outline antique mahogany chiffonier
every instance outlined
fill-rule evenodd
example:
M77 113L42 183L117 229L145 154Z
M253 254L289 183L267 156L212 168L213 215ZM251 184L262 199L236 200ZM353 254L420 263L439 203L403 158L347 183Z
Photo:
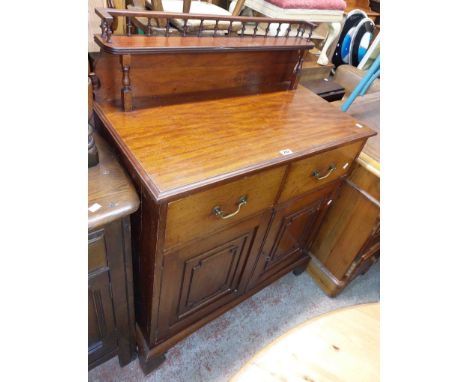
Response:
M97 83L94 108L97 127L115 147L133 180L140 197L140 208L132 217L136 322L136 340L143 370L148 373L162 362L166 351L183 338L290 271L302 272L310 261L306 253L335 194L372 131L330 105L324 100L298 85L304 54L314 46L310 41L314 25L304 22L259 18L231 17L102 9L95 12L102 18L102 34L94 36L101 49L95 68ZM146 35L132 35L132 21L135 17L148 19ZM125 20L127 35L113 35L113 24L117 18ZM168 21L176 18L182 30L174 30ZM287 34L280 36L280 25L289 23ZM194 20L198 22L198 29L193 31Z

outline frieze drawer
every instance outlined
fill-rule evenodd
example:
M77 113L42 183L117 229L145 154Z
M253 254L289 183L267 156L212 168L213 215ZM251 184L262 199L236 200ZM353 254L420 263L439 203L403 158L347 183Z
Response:
M364 143L362 140L354 143L321 153L305 159L297 161L292 163L286 182L280 197L279 202L283 202L312 190L320 187L346 174L349 170L355 158L359 153Z
M262 172L182 198L168 204L167 221L165 240L165 247L170 248L208 233L216 231L273 206L282 180L285 172L285 166Z

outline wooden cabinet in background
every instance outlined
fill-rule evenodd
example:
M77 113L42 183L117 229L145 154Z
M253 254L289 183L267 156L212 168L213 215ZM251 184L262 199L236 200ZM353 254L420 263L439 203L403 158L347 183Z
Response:
M135 352L135 342L132 265L130 220L128 216L138 208L139 202L133 187L107 145L96 133L95 138L100 155L100 161L98 165L88 169L88 202L91 209L88 213L88 368L91 369L118 354L121 367L130 362Z
M88 276L88 357L89 369L100 363L99 361L114 355L117 348L117 332L113 312L112 294L109 279L109 269L106 261L102 267L92 269ZM91 237L89 247L93 246L94 237ZM97 239L101 241L105 240L101 237ZM104 252L104 260L106 255Z
M329 296L335 296L341 291L357 276L365 272L380 257L380 136L376 134L368 139L350 174L339 190L335 199L331 205L317 236L310 249L311 260L307 270ZM380 129L380 92L374 92L358 98L351 106L347 113L359 120L361 124L365 124L378 133Z

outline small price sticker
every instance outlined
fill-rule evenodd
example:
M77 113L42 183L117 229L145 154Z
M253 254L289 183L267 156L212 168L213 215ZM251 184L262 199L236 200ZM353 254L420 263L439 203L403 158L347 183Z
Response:
M93 213L99 210L102 206L100 204L96 203L95 203L89 207L88 210Z
M292 150L288 149L286 149L278 151L284 156L289 155L293 153Z

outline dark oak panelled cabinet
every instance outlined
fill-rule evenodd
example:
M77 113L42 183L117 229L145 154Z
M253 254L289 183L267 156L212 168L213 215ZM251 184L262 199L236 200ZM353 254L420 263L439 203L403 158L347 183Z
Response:
M88 361L90 369L98 363L100 359L104 358L108 355L112 356L117 348L117 332L114 318L112 296L109 271L106 257L104 239L102 230L89 234L88 243L89 256L90 262L88 280Z
M132 359L135 352L135 342L132 263L131 248L131 232L129 215L138 208L138 198L130 182L101 137L94 135L100 155L100 163L88 170L88 198L90 209L88 219L88 368L90 369L118 354L121 366L125 365Z
M279 20L299 25L294 36L247 36L240 35L198 36L115 36L108 27L115 16L164 18L164 14L154 12L141 14L105 10L98 12L103 20L103 35L95 37L102 50L94 71L101 86L96 89L95 115L98 128L115 146L139 193L141 207L132 217L136 322L136 339L142 368L146 374L163 362L165 352L188 335L287 273L303 271L309 260L307 250L321 223L335 191L344 180L367 139L373 132L298 84L304 55L313 45L310 40L314 26L303 22ZM218 21L242 23L251 19L226 18ZM271 23L273 19L257 19L251 21Z

